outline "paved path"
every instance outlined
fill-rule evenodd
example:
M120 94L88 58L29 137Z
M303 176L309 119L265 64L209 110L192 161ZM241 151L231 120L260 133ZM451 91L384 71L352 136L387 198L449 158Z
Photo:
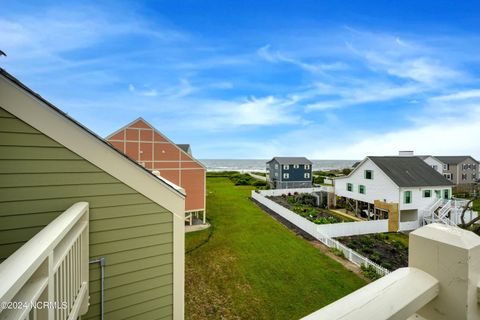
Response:
M248 172L249 175L254 178L258 180L265 181L266 181L266 177L254 174L250 172Z

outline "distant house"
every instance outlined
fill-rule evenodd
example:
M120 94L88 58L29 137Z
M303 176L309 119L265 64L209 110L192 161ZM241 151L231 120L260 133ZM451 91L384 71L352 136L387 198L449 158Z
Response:
M420 155L422 156L418 156L418 157L432 167L433 169L441 174L443 174L443 162L436 158L436 157L429 155Z
M446 178L452 182L457 185L473 184L479 177L479 162L471 156L434 156L443 163L443 173Z
M185 189L186 195L185 207L186 219L192 222L192 213L198 217L201 213L203 222L206 223L205 206L206 189L205 184L206 168L202 163L194 158L189 144L176 144L174 143L145 120L140 117L106 137L106 140L118 150L124 153L144 167L177 185Z
M184 319L184 217L185 197L184 190L163 178L156 176L124 155L102 139L34 92L5 71L0 69L0 224L1 228L0 247L0 277L2 281L2 298L7 291L15 301L43 301L68 303L69 307L55 310L62 319L100 319L102 311L106 319L143 318ZM17 319L21 316L19 310L0 310L2 317ZM36 319L33 311L22 315L22 319ZM34 236L47 234L37 243L30 241ZM79 207L83 208L82 218L75 218ZM105 261L105 270L100 271L99 261ZM37 319L46 319L46 314L42 313ZM103 277L106 284L103 290ZM39 250L21 250L26 248Z
M312 186L312 162L304 157L275 157L266 163L267 167L267 180L272 188L280 189L293 188L307 188Z
M427 208L438 198L449 199L452 195L452 183L422 160L414 156L392 156L378 157L368 156L347 176L334 179L335 194L344 199L351 211L362 212L368 212L368 217L376 217L389 218L390 231L397 231L401 222L418 222L422 217L423 210Z

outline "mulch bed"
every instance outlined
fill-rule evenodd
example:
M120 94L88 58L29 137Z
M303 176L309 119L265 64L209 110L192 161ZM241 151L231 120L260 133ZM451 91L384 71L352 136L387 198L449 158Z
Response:
M408 248L400 242L389 238L388 234L375 234L371 235L364 235L341 237L335 238L337 240L376 263L389 270L395 270L399 268L408 266Z

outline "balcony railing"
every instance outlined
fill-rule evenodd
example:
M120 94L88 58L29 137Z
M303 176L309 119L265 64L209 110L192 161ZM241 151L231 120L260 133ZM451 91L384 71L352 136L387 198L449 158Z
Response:
M371 320L400 319L433 319L437 320L480 319L479 295L480 265L480 237L471 232L451 226L439 224L431 224L410 233L409 254L409 267L399 269L329 305L305 317L306 320L334 320L367 319Z
M80 202L73 205L43 229L14 253L0 265L0 319L47 319L51 320L76 319L88 311L88 291L89 271L88 267L89 255L89 207L87 202Z

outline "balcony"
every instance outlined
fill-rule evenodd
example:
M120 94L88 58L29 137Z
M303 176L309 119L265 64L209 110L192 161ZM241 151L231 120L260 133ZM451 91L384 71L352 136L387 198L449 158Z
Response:
M80 202L73 205L43 229L14 253L0 265L0 319L76 319L88 311L89 281L89 207L87 202Z
M430 224L415 231L410 234L409 257L409 267L399 269L329 305L303 318L307 320L334 320L367 319L371 320L398 319L424 319L439 320L480 319L479 295L480 265L480 237L471 232L455 227L439 224Z

